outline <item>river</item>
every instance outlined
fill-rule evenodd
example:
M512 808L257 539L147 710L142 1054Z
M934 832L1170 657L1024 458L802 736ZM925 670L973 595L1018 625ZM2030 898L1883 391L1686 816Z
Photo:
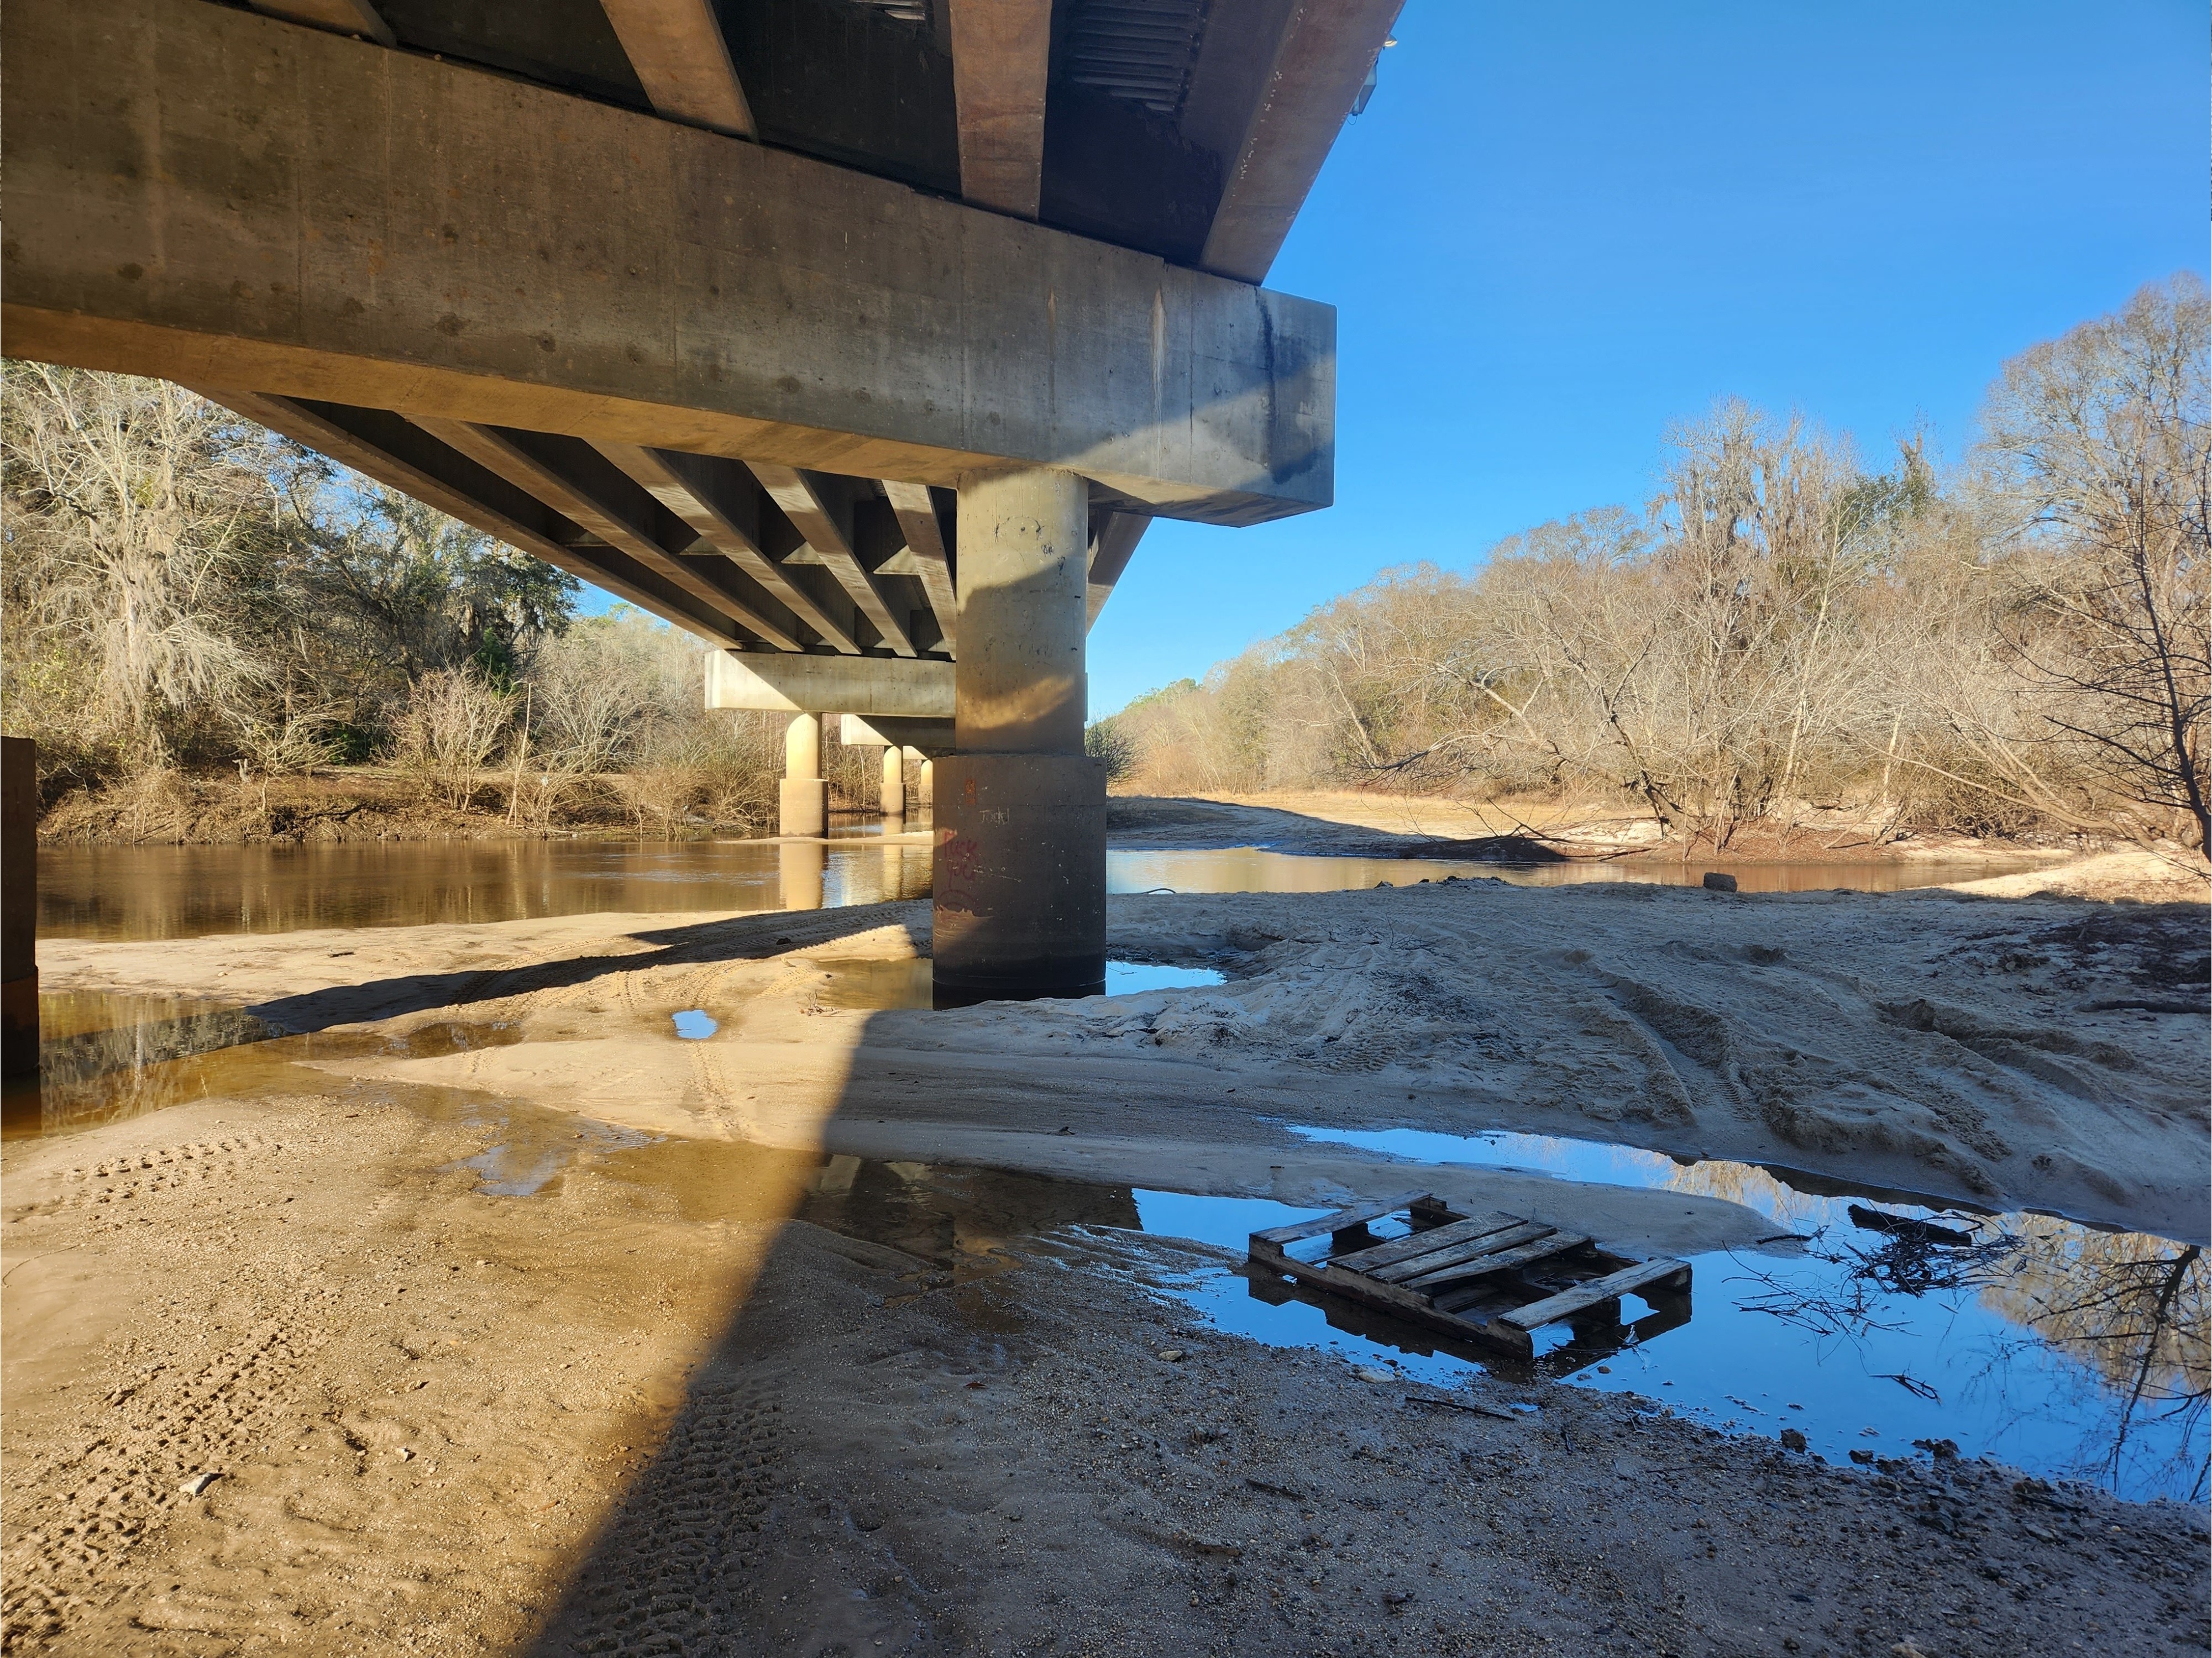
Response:
M40 936L108 939L185 938L227 932L270 933L309 928L489 922L580 914L813 908L928 896L933 845L927 829L859 818L837 827L826 842L711 840L681 841L524 841L362 842L329 846L41 847L40 853ZM1894 890L2018 872L2018 859L1758 863L1580 860L1516 866L1455 860L1301 855L1240 847L1200 850L1114 849L1107 854L1109 891L1329 891L1484 877L1528 886L1612 880L1696 884L1710 869L1735 874L1744 891Z

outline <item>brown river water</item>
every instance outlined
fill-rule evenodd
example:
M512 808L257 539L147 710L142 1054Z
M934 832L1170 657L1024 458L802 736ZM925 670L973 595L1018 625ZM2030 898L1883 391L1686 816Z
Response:
M880 819L842 825L825 844L760 841L374 842L327 847L216 846L40 848L39 932L42 937L138 939L335 927L488 922L572 914L836 907L929 896L932 845L926 828L886 835ZM1249 848L1109 851L1109 891L1329 891L1487 877L1527 886L1626 880L1696 885L1709 869L1734 873L1746 892L1844 889L1884 892L2018 872L2019 859L1742 864L1661 861L1566 862L1522 866L1435 859L1311 856Z

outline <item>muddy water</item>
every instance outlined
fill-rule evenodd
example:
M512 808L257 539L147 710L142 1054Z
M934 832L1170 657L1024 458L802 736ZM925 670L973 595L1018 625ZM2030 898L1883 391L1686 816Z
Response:
M270 933L310 928L489 922L581 914L823 908L927 896L932 847L920 835L884 836L879 819L841 826L826 846L787 846L771 841L620 842L554 841L396 842L319 847L40 847L39 931L42 936L124 939L181 938L232 932Z
M100 992L42 993L40 1066L37 1078L9 1081L4 1093L4 1133L8 1137L81 1131L218 1096L251 1096L276 1091L325 1092L334 1084L329 1073L302 1069L298 1061L380 1055L428 1057L519 1041L520 1032L502 1024L441 1021L416 1028L404 1038L356 1031L284 1035L238 1007L188 998Z
M887 836L882 821L855 819L837 828L826 845L713 841L684 842L398 842L320 847L41 847L39 932L42 936L125 939L277 932L306 928L486 922L582 914L836 907L929 896L932 848L921 819ZM1115 892L1331 891L1486 877L1526 886L1618 881L1697 884L1710 868L1728 870L1747 891L1850 889L1884 891L2018 872L2018 860L1742 865L1620 862L1505 866L1437 860L1308 856L1242 848L1194 851L1109 851L1109 888Z
M9 1135L68 1133L137 1116L224 1092L249 1092L270 1085L314 1087L328 1078L290 1070L294 1060L379 1054L421 1058L518 1040L520 1033L502 1025L450 1022L417 1027L403 1037L362 1033L287 1034L234 1005L189 997L87 991L41 993L40 1072L35 1081L10 1081L4 1094L4 1133ZM931 963L910 960L837 960L819 997L823 1005L870 1010L932 1008ZM1114 961L1108 963L1107 995L1219 984L1224 975L1212 969ZM713 1036L719 1023L702 1009L673 1011L671 1034L680 1041Z

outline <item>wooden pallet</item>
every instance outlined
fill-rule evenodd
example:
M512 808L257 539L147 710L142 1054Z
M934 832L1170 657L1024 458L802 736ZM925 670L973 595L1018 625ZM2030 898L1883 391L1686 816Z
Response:
M1251 1263L1453 1335L1530 1356L1535 1330L1613 1305L1628 1292L1686 1294L1692 1279L1689 1264L1672 1258L1638 1260L1602 1250L1586 1236L1504 1213L1468 1213L1454 1210L1430 1193L1406 1193L1249 1235ZM1404 1212L1411 1230L1403 1237L1378 1242L1369 1223ZM1287 1246L1325 1234L1331 1237L1326 1256L1310 1262L1289 1254Z

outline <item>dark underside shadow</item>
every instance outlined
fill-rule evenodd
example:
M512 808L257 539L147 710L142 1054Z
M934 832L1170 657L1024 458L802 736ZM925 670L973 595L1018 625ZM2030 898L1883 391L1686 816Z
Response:
M682 1159L681 1197L687 1219L778 1226L760 1275L733 1291L727 1322L696 1369L663 1438L611 1508L528 1653L538 1658L606 1652L839 1654L967 1651L1005 1612L975 1602L985 1582L1005 1594L1005 1557L966 1537L1036 1515L1037 1483L1007 1466L1030 1453L977 1397L1082 1336L1006 1291L1000 1280L1022 1266L1001 1246L1083 1227L1134 1229L1139 1221L1132 1190L1013 1172L819 1157L741 1145L695 1144L635 1154ZM1071 1600L1086 1600L1111 1548L1055 1569Z
M278 1032L312 1033L340 1024L391 1018L440 1008L465 1006L551 989L573 987L611 974L625 974L690 964L769 960L788 950L814 947L895 923L913 901L812 911L775 911L629 933L628 937L658 947L645 952L589 956L513 968L410 975L326 988L253 1004L241 1010Z

